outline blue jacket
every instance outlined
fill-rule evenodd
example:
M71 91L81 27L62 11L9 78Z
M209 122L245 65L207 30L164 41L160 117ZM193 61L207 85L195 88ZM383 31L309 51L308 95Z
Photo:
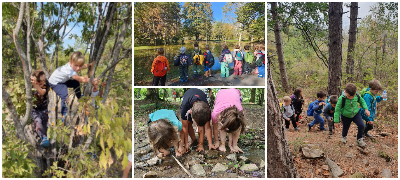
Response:
M312 103L314 103L313 105L314 115L320 115L322 112L324 106L323 105L319 106L319 103L324 102L324 100L320 101L316 100Z
M219 58L219 61L222 62L223 62L223 61L225 54L231 54L230 50L228 49L223 49Z
M375 116L376 112L376 106L377 102L383 101L382 100L381 96L374 96L376 97L374 98L372 93L367 93L371 91L368 91L364 96L363 98L367 105L368 109L370 112L370 117L367 117L365 114L365 110L361 108L360 109L360 113L362 117L365 121L374 121ZM375 102L374 100L375 99Z

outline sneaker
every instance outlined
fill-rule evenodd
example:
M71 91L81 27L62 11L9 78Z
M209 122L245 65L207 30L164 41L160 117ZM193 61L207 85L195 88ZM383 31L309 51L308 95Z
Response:
M359 138L361 139L357 140L357 144L358 146L363 148L364 146L365 148L366 144L363 140L363 138Z
M347 137L342 137L342 140L341 140L345 145L347 142Z
M327 131L327 129L325 128L321 130L319 131Z
M46 148L50 146L50 142L48 140L46 136L43 136L42 140L40 144L42 147Z
M331 131L329 131L329 135L332 135L334 133Z
M309 123L307 123L308 129L310 132L311 128L311 127Z
M368 138L374 137L372 135L367 132L365 133L364 134L365 137L370 137Z
M187 79L183 82L188 82L188 79Z
M301 129L297 127L293 129L295 130L296 131L300 130Z
M182 79L179 80L182 82L184 82L184 80Z

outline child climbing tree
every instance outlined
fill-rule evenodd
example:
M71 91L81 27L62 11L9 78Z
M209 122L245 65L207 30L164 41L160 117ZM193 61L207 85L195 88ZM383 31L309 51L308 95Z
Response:
M3 172L17 172L13 174L5 173L2 177L113 177L118 175L128 163L128 155L131 151L132 144L131 135L131 78L131 27L132 3L3 3L4 10L3 15L3 38L10 38L13 42L12 46L2 48L11 54L17 54L18 58L13 59L20 61L21 67L15 66L15 72L22 71L22 77L16 74L5 81L2 87L3 109L3 139ZM31 114L33 105L37 99L33 98L31 74L36 68L36 56L40 58L40 68L48 79L59 63L68 61L67 56L74 51L80 51L92 66L86 75L92 83L81 83L85 88L82 98L78 100L73 94L68 97L68 112L63 123L59 114L59 97L50 89L48 96L48 127L47 136L50 142L50 147L42 147L38 141L36 132L32 130L32 118ZM77 46L65 48L61 45L68 34L75 40L75 44L84 44L87 48L81 48ZM82 34L69 34L78 23L83 23ZM21 147L22 154L27 153L15 163L15 147ZM95 96L100 90L102 97ZM94 83L98 78L102 83ZM66 31L67 26L72 30ZM55 44L55 48L48 48ZM52 57L45 57L50 53ZM56 56L56 63L52 62Z

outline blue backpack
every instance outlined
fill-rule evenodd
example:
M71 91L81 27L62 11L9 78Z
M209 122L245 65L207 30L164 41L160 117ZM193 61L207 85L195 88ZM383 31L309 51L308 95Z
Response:
M314 102L310 103L309 107L308 105L307 116L313 116L314 112L313 108Z

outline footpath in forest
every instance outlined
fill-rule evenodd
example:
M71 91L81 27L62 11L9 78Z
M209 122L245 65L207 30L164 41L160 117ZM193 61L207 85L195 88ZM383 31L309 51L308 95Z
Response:
M215 150L209 150L205 145L205 151L200 153L195 151L196 147L192 147L190 152L180 157L176 157L174 149L170 147L171 155L166 157L159 159L155 154L149 143L147 132L147 127L148 115L153 112L156 107L170 109L176 111L178 118L180 113L180 102L162 102L158 104L152 103L146 100L135 100L134 129L135 133L134 158L134 178L146 177L169 178L188 178L190 177L182 168L172 156L173 154L182 165L190 174L196 178L223 178L254 177L265 178L265 129L265 119L259 117L265 117L265 106L261 106L253 104L244 104L243 107L247 114L245 114L247 121L245 134L241 135L239 139L238 145L245 153L231 154L228 147L226 153ZM206 137L203 144L208 145ZM189 143L191 142L189 137Z
M291 124L288 132L287 130L287 138L292 154L295 166L300 177L305 178L330 178L334 177L349 178L355 177L358 178L378 178L382 177L391 178L398 178L398 139L397 106L396 113L386 110L377 115L374 125L374 129L369 132L374 137L370 138L365 137L364 141L367 145L364 149L357 146L356 142L357 126L352 122L348 133L347 144L341 143L342 125L340 122L339 128L335 129L333 135L329 135L329 131L319 131L319 125L313 126L309 132L307 124L312 122L313 118L306 116L306 106L311 102L310 98L303 107L302 119L299 125L300 131L295 131ZM325 128L328 129L328 126L325 119Z

